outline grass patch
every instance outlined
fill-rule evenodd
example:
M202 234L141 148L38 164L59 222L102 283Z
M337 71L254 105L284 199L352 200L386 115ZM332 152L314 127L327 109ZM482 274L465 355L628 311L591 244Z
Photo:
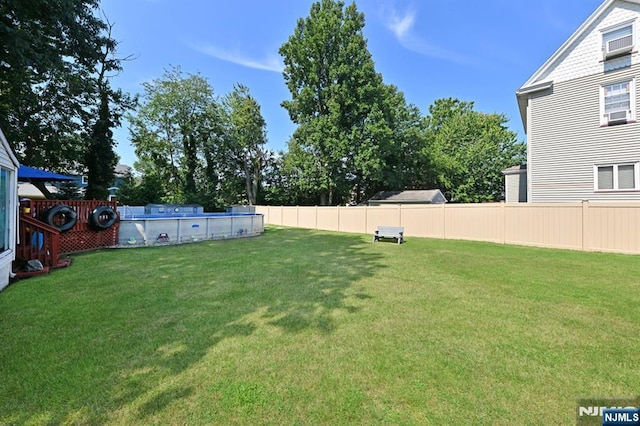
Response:
M371 243L370 236L271 227L260 238L207 242L167 247L99 251L76 256L71 267L9 286L0 297L0 424L376 424L574 424L577 399L637 397L640 378L639 257L412 238L404 244Z

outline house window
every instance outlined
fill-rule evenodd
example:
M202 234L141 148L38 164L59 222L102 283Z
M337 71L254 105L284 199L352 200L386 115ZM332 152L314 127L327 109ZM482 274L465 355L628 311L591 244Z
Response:
M628 81L619 82L612 84L605 85L601 87L601 125L606 126L620 124L624 124L630 122L635 121L635 84L634 80L626 80Z
M6 251L9 247L9 219L10 201L9 197L11 192L8 186L10 181L9 176L11 172L4 168L0 168L0 252Z
M630 22L603 30L602 35L603 44L602 48L605 60L628 54L633 50L634 44L634 22Z
M604 165L594 166L595 183L594 188L597 191L614 191L618 190L623 191L636 190L640 189L640 172L639 163L627 164Z

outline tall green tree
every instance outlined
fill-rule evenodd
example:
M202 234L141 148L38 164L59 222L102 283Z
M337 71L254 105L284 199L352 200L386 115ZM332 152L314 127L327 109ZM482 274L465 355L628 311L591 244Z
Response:
M42 166L60 170L77 165L77 161L82 158L84 140L80 137L95 99L94 70L100 59L101 48L108 41L105 35L106 24L96 15L99 0L36 0L26 1L9 0L0 2L0 125L20 159L34 166Z
M356 201L382 183L385 158L392 147L394 134L387 97L396 95L395 89L384 85L381 75L377 73L363 33L365 23L364 14L358 12L355 3L347 6L341 1L322 0L313 4L307 18L299 19L293 34L279 49L285 63L284 77L292 99L282 102L293 122L298 125L289 146L296 172L303 181L317 195L321 205Z
M229 156L238 166L244 181L246 192L246 200L249 205L256 205L262 169L265 165L266 157L264 146L266 142L266 123L261 114L259 103L251 96L247 87L241 84L237 84L232 92L225 97L224 103L226 107L229 121L227 144Z
M90 130L87 140L84 163L88 171L88 185L84 196L88 199L106 199L109 193L108 188L114 184L114 169L118 161L113 138L113 128L121 126L121 119L125 111L132 109L135 105L136 99L118 89L112 89L109 79L116 73L122 71L122 62L130 58L119 59L116 55L117 42L112 38L113 24L105 20L107 26L105 39L102 49L102 55L97 65L97 75L95 81L98 103L93 110L91 121L88 125Z
M506 127L507 120L503 114L487 114L475 111L473 102L465 102L450 98L437 100L429 107L430 115L426 119L427 144L423 154L428 156L434 172L432 178L435 186L446 192L449 198L456 202L482 202L499 200L504 192L504 178L501 171L515 164L523 163L526 158L526 146L517 140L517 134Z

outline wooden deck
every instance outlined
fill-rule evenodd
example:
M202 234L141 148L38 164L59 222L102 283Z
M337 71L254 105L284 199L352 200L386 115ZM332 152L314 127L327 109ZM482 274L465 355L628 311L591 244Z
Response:
M13 269L18 279L49 272L53 269L69 266L71 260L68 254L114 246L118 244L118 235L119 221L106 230L97 230L90 227L89 220L91 214L98 206L107 206L117 210L117 201L95 200L88 201L82 200L27 200L20 203L20 209L16 249L16 258ZM57 227L47 224L43 219L44 213L50 209L60 205L65 205L74 210L77 215L77 221L73 227L66 231L60 231ZM28 260L38 259L42 264L44 268L38 271L26 271L25 267Z

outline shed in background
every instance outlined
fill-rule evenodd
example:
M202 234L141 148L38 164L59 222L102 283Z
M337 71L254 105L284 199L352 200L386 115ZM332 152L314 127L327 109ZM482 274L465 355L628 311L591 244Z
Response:
M528 201L527 192L527 164L512 167L502 171L505 177L505 202L509 203L526 202Z
M373 196L367 203L371 206L407 204L443 204L447 202L446 198L439 189L435 189L431 190L416 190L394 191L382 191Z

